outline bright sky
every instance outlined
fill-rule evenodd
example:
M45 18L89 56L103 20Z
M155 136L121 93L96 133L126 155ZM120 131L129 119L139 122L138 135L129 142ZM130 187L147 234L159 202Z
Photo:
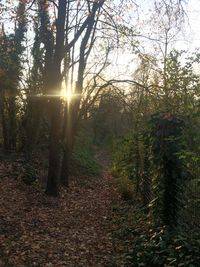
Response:
M188 40L188 47L189 49L200 48L200 0L188 0L187 8L188 20L189 20L191 35L190 33L191 39Z
M182 50L186 50L190 52L194 52L195 48L200 48L200 0L185 0L184 7L187 16L185 20L185 25L179 35L175 37L176 41L172 45L172 47L178 49ZM119 53L115 55L115 60L114 60L111 68L111 72L116 74L118 77L122 76L127 75L127 78L130 77L130 73L133 72L137 62L134 59L134 54L132 57L128 51L124 52L121 55L119 50ZM140 22L144 21L144 25L141 26L141 31L150 36L152 35L151 31L148 27L148 22L145 27L146 20L150 19L149 15L150 13L149 9L151 9L153 5L154 0L138 0L137 3L139 7L138 9L138 17ZM143 43L144 47L143 52L149 53L152 49L156 42L147 40L142 38L138 39ZM134 11L132 14L130 13L133 17L137 16ZM151 30L154 31L154 29Z
M175 48L180 49L188 50L192 52L196 48L200 48L200 0L184 0L185 2L184 6L188 17L186 20L186 24L182 34L178 37L179 41L174 44ZM130 75L130 73L133 73L136 62L132 59L134 59L134 53L130 54L130 51L123 51L119 50L112 59L112 64L111 71L118 79L121 72L123 76L126 74ZM137 22L138 17L140 21L144 20L144 21L149 19L150 13L149 9L152 7L154 0L135 0L139 7L138 13L134 7L133 8L128 15L132 17L131 20L137 29L138 27ZM153 46L153 42L145 41L145 52L149 52ZM139 39L140 41L144 41L144 39ZM141 26L142 31L144 26ZM2 0L3 3L6 0ZM151 37L151 31L150 34ZM119 0L114 0L117 1ZM7 11L6 14L7 16Z

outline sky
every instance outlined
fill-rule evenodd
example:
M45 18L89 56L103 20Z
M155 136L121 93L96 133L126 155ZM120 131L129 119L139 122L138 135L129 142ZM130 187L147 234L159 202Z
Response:
M190 50L191 51L199 47L200 49L200 0L182 0L183 2L183 6L185 13L185 23L182 25L180 33L174 39L176 40L173 44L174 47L178 49ZM148 13L150 8L152 8L152 4L155 0L138 0L138 3L140 3L141 17L143 13L144 17L148 17ZM173 0L171 0L175 2L177 1ZM147 10L146 12L144 11Z
M187 15L184 28L177 39L180 40L173 44L175 48L179 49L188 50L192 52L196 48L200 48L200 0L184 0L184 8ZM112 64L111 68L112 73L115 73L115 78L119 78L120 75L124 76L125 74L129 74L134 72L134 68L136 64L134 53L131 54L129 49L125 51L118 50L112 58ZM137 24L138 20L141 24L140 27L142 31L145 30L141 22L147 20L150 13L149 11L152 7L153 0L135 0L138 8L138 13L135 7L131 10L130 9L129 15L133 24L133 25L137 25L136 28L139 26ZM143 40L142 38L138 40L144 43L144 52L150 52L154 44L155 43ZM5 2L5 0L0 0L0 4L1 2Z
M176 44L180 47L191 50L197 47L200 47L200 0L182 0L184 4L184 8L186 11L187 16L186 21L186 26L185 24L186 29L184 29L184 35L186 36L182 36L181 41ZM132 15L133 19L132 20L136 19L137 21L137 16L140 16L140 21L144 19L145 20L148 15L149 10L154 0L136 0L134 1L138 7L138 15L136 11L137 10L131 10L130 15ZM9 11L4 12L4 10L0 17L7 17L9 14L10 16ZM0 0L0 4L6 3L6 1L4 0ZM17 3L17 1L16 0L12 1ZM115 0L116 2L119 0ZM9 29L9 25L7 25L8 27ZM134 5L133 8L134 9Z
M193 49L199 47L200 49L200 0L188 0L187 8L186 11L188 15L190 33L190 37L188 40L188 48L192 50Z
M186 50L192 53L196 48L200 48L200 0L184 0L184 4L183 4L186 15L185 18L185 22L181 31L174 39L177 41L173 42L170 49L173 48L180 50ZM121 77L119 76L130 78L131 73L133 73L135 68L137 64L137 60L133 54L130 54L130 51L118 51L115 56L111 68L111 72L115 74L116 77ZM152 31L155 29L148 28L148 19L151 19L149 15L153 5L154 0L137 0L138 8L138 14L132 12L132 17L136 16L135 17L135 21L133 24L137 25L137 19L141 25L141 31L150 36L152 36L151 29ZM155 41L149 41L143 38L139 38L139 40L144 47L144 49L140 48L142 52L147 53L151 53L155 45Z

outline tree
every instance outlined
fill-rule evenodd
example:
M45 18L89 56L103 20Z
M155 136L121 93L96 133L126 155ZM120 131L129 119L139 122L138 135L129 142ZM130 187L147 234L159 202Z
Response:
M74 92L75 98L71 100L70 107L67 105L65 106L64 129L64 135L66 136L64 140L64 153L61 170L61 184L68 186L69 167L70 157L73 146L75 134L76 134L78 118L79 118L79 110L83 91L84 75L87 62L90 53L95 41L95 33L97 28L97 24L99 19L100 10L104 3L104 1L96 1L91 5L88 0L88 10L89 14L85 21L75 35L74 40L76 40L80 30L81 32L84 27L85 32L81 41L79 51L78 60L77 79ZM71 43L67 44L67 50L69 54L70 45ZM73 47L75 45L72 40Z
M48 109L50 109L50 145L49 168L46 194L57 196L58 192L58 187L60 160L62 118L61 91L64 76L67 84L69 86L69 71L71 71L71 75L74 76L74 64L78 63L77 72L77 79L75 89L73 93L78 96L70 102L70 110L71 116L69 116L69 111L66 104L65 108L64 127L65 143L65 147L62 167L61 178L62 184L67 184L69 159L74 139L78 113L81 101L81 96L83 89L84 73L89 55L93 46L96 27L98 20L97 14L99 14L104 1L96 1L92 3L89 1L84 1L83 5L80 10L78 4L75 13L73 6L76 1L59 1L57 8L57 17L55 23L55 39L52 31L54 24L52 24L50 19L48 1L39 1L40 22L44 37L42 41L45 47L45 60L44 71L43 92L49 100ZM71 55L73 59L76 54L78 58L77 62L68 63ZM74 22L74 18L76 23L72 26L73 32L71 32L70 23L70 19ZM78 44L79 46L79 53L75 54L75 49ZM89 12L85 17L85 10ZM64 72L61 70L64 65ZM82 35L82 41L79 40ZM65 77L68 73L68 79Z
M6 151L9 151L16 148L17 136L17 117L16 97L21 75L22 75L22 66L21 61L24 48L23 42L24 40L26 29L26 24L27 24L25 11L26 5L26 1L20 0L18 6L16 13L16 26L13 34L6 35L3 25L2 26L0 47L2 60L0 65L2 76L0 88L1 92L0 99L1 97L1 113L3 130L4 142L4 147Z
M23 140L21 140L22 145L28 160L31 160L32 153L35 147L39 137L42 119L43 119L45 103L43 98L39 97L43 92L43 87L44 69L43 50L41 47L43 36L43 32L40 25L38 16L34 22L34 33L35 31L34 43L31 51L32 57L32 66L30 70L30 75L29 75L27 84L28 88L26 91L26 96L27 98L25 106L25 112L23 118L23 122L22 122L24 133Z
M41 22L41 26L44 32L44 43L46 51L45 54L45 63L44 86L44 94L53 96L49 101L50 117L50 140L49 163L48 177L46 191L47 195L58 196L58 183L60 160L60 150L61 118L61 103L59 93L61 89L62 78L61 69L61 62L64 56L64 37L66 13L66 9L67 1L59 1L58 6L58 14L56 22L56 30L55 45L53 34L48 27L49 27L48 2L46 1L39 1L40 15Z

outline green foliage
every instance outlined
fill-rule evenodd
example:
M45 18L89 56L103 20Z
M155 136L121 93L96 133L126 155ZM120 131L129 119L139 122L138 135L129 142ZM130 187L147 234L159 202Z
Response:
M93 176L99 176L101 173L101 168L97 161L95 159L95 155L91 139L84 131L80 132L76 139L76 140L72 157L72 164L71 173L73 174L77 174Z
M163 227L155 227L157 228L148 229L136 237L133 245L133 249L128 253L127 258L127 266L134 267L138 266L149 267L173 267L177 266L188 267L195 267L199 265L200 259L200 239L191 239L190 237L182 235L175 235L171 238L169 237L165 228Z
M118 177L126 177L130 179L132 179L134 176L133 156L134 147L133 146L133 139L131 134L129 134L129 135L122 139L115 140L115 141L113 145L112 164L112 172L113 176Z
M112 169L112 173L115 178L115 183L118 190L118 191L124 200L130 200L133 198L135 189L135 184L134 186L135 181L134 179L135 175L134 160L133 162L134 157L133 152L134 152L133 147L134 147L132 135L131 134L126 137L126 138L118 140L115 141L113 147Z
M196 51L188 57L185 51L172 50L166 59L165 90L165 94L163 97L167 105L165 110L173 113L177 113L185 116L195 112L198 102L195 98L199 93L199 75L195 74L194 68L195 64L199 63L199 51ZM183 59L185 63L183 65Z
M113 221L114 227L113 236L114 244L116 247L116 251L121 255L115 255L116 266L135 267L141 266L142 267L193 267L199 266L200 256L200 237L198 231L195 236L191 236L178 230L176 233L169 232L167 226L160 225L159 218L155 222L155 218L150 214L144 214L138 202L135 202L134 205L120 203L113 205Z
M200 213L200 197L199 199L200 193L200 179L191 179L184 196L185 200L185 204L183 209L180 215L181 219L181 227L182 231L187 232L188 235L192 237L194 236L194 238L199 231Z
M186 126L183 132L183 147L180 152L179 155L180 159L184 162L187 167L191 177L196 179L200 179L200 170L198 166L199 166L200 162L200 143L199 122L199 115L198 115L194 113L189 116L187 120Z
M19 1L19 5L17 9L17 17L16 26L14 34L9 34L7 37L4 31L4 29L1 37L0 44L0 53L1 57L0 68L3 74L3 84L5 88L2 89L10 89L14 91L17 87L19 83L19 78L22 74L22 54L25 49L23 43L26 31L27 31L27 22L25 12L26 6L26 2L24 1Z
M132 198L135 190L136 196L139 192L142 193L143 201L144 205L148 204L150 200L151 190L151 182L149 166L149 135L146 131L146 126L143 125L144 122L142 121L141 125L139 125L144 127L140 129L137 124L134 130L125 137L115 141L113 147L112 172L113 176L121 181L124 180L123 185L128 184L123 187L124 189L130 187L130 192L132 192ZM122 188L121 182L117 184ZM127 185L131 182L131 185ZM122 189L118 190L121 192Z

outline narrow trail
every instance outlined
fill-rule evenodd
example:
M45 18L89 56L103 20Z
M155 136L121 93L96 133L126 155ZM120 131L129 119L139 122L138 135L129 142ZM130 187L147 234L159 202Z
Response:
M112 232L110 223L112 195L112 178L106 171L101 178L85 183L72 182L70 189L61 189L60 199L50 198L45 196L40 188L31 186L24 185L21 181L12 179L12 177L6 177L0 178L0 267L31 267L35 266L40 267L77 267L81 266L86 267L107 267L112 260L113 247L112 242ZM4 166L1 166L0 170L4 170Z
M109 166L110 168L111 162L111 156L108 150L102 149L103 150L98 150L96 153L95 158L99 163L102 167L105 173L106 171L107 173Z

